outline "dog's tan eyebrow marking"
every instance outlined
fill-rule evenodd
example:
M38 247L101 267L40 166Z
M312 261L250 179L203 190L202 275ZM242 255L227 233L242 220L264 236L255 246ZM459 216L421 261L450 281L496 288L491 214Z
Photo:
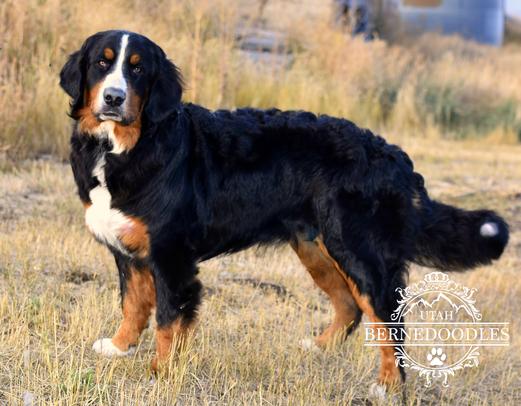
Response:
M115 55L113 50L110 48L105 48L103 52L104 57L108 60L113 60Z
M134 65L138 64L141 60L141 56L140 55L135 53L136 54L132 54L130 58L130 64L132 65Z

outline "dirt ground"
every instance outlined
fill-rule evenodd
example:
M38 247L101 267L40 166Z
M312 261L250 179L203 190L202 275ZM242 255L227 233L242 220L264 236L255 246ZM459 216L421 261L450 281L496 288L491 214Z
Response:
M378 365L377 349L364 347L361 328L338 347L322 351L304 350L300 340L319 334L331 318L331 307L288 248L252 250L202 263L200 277L206 289L198 329L188 348L172 360L170 373L153 378L147 369L154 351L152 328L146 331L134 356L124 359L103 359L91 350L93 342L114 332L120 319L119 298L116 268L107 250L96 243L84 227L82 206L76 196L70 169L67 164L48 159L14 162L0 157L0 404L108 404L136 405L207 404L370 404L367 390L376 377ZM467 208L489 207L498 210L511 224L511 241L503 258L493 266L451 276L459 282L478 289L476 305L487 321L510 321L511 345L507 348L486 348L482 350L479 367L462 371L450 379L449 389L437 384L427 389L415 372L409 372L406 386L407 404L521 404L521 339L519 334L521 299L521 147L408 139L401 143L415 161L417 170L425 176L431 196ZM418 281L427 270L412 266L410 282Z

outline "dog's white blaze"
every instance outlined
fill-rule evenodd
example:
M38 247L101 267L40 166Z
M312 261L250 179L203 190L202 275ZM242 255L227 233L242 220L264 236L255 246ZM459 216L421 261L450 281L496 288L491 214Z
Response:
M121 39L120 46L116 62L113 70L106 76L101 85L97 97L97 108L99 111L103 107L104 99L103 94L105 89L112 87L120 89L127 93L127 83L123 73L123 66L125 59L128 42L129 34L124 34ZM121 107L125 112L128 99L128 97Z
M99 158L95 167L93 170L92 175L97 178L100 184L89 192L89 196L92 203L87 209L85 215L85 222L90 232L95 235L97 239L117 249L123 253L128 255L127 251L120 241L119 236L124 229L132 227L131 221L119 210L111 208L111 195L106 185L105 178L105 158L104 155Z
M496 223L492 222L485 222L480 228L480 232L481 236L486 237L493 237L497 235L498 235L499 231L498 226Z
M135 351L135 347L130 347L127 351L123 351L115 346L110 338L103 338L95 341L93 345L93 350L99 354L110 357L119 356L119 357L132 355Z

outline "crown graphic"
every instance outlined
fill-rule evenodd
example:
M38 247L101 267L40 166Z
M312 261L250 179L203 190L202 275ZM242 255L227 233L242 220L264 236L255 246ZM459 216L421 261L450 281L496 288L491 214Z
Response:
M441 272L433 272L426 275L425 274L424 280L429 283L445 283L449 281L449 277L448 275Z

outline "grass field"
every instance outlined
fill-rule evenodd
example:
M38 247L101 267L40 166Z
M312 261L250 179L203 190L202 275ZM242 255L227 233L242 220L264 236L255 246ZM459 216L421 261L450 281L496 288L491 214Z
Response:
M148 371L154 348L151 329L146 330L136 354L128 359L105 359L98 356L90 349L94 340L113 333L120 319L116 268L107 250L95 243L83 225L83 209L76 196L71 173L67 165L48 159L13 162L4 158L0 162L0 333L0 404L20 404L24 398L36 404L104 404L109 405L170 404L299 404L306 405L367 403L368 388L377 376L377 350L363 347L363 338L359 331L338 347L325 351L305 351L298 342L316 334L326 326L331 316L330 306L288 247L260 252L252 250L229 257L212 260L201 265L201 278L206 288L198 328L188 350L172 360L171 373L153 380ZM511 347L502 349L484 349L480 366L451 377L448 390L436 385L428 389L412 371L407 382L408 404L519 404L521 400L521 346L519 310L521 303L521 286L518 282L521 257L520 213L521 147L488 145L464 142L438 142L408 139L401 142L415 160L417 168L425 175L432 195L468 208L485 206L497 208L510 221L513 237L504 257L494 266L454 276L457 281L478 289L477 305L486 321L511 321ZM427 270L412 268L411 281L416 281Z

